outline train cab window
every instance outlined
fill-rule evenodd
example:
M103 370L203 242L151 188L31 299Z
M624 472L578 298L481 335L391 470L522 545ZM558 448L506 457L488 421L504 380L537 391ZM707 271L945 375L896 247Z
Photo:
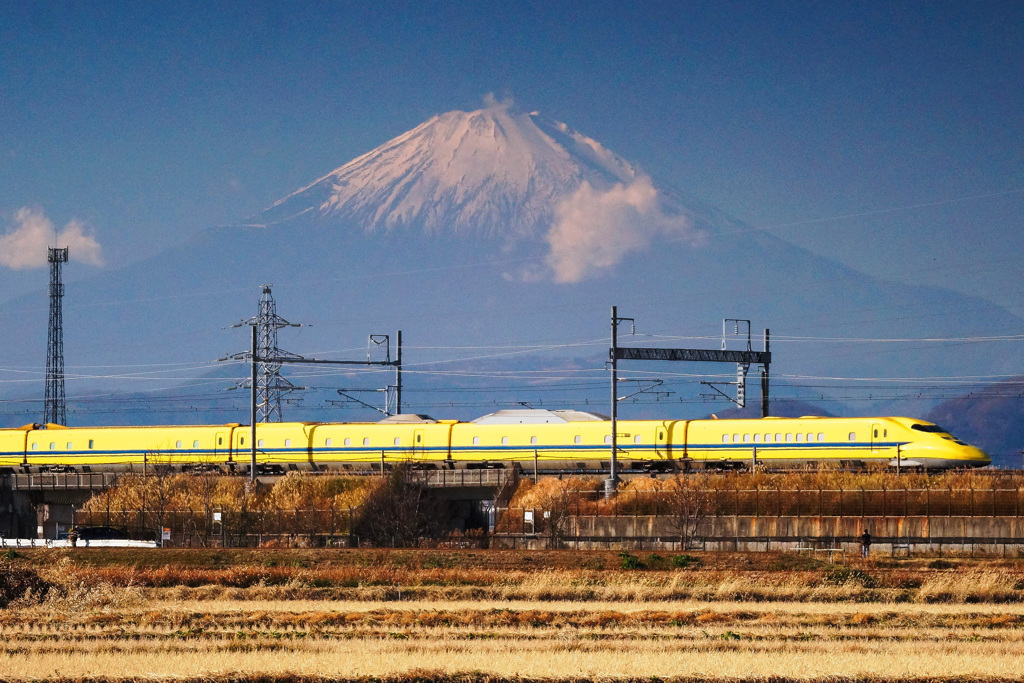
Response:
M788 443L792 443L793 441L793 434L791 433L787 433L786 436L786 442Z
M760 443L761 441L761 434L757 433L753 434L753 439L754 443Z
M291 445L291 439L286 439L285 442L285 447L290 447Z
M263 448L264 446L264 439L259 439L257 443L257 445L259 448Z
M88 442L88 447L89 449L93 449L94 447L94 440L90 439Z
M332 445L332 439L330 438L326 438L325 441L325 446L329 446L328 447Z
M817 441L820 442L824 442L825 438L825 437L824 433L818 433L817 437Z
M472 440L472 444L475 445L479 445L480 441L480 437L478 436L474 436Z
M730 441L729 434L723 434L722 438L722 442L725 443L729 443Z
M804 436L802 433L797 433L796 436L796 441L799 442L803 442Z
M366 446L370 445L370 439L367 437L366 436L363 440L363 445Z
M848 441L852 442L856 441L856 436L855 432L850 432L848 436Z
M574 438L574 443L576 444L580 444L581 442L581 437L580 435L576 435Z
M750 443L751 441L751 436L748 432L743 435L743 439L744 443Z
M501 439L502 446L503 445L508 445L509 441L507 436L503 436Z
M401 441L400 437L396 437L394 440L394 444L395 446L399 446Z
M530 441L531 445L536 445L538 442L538 440L536 436L531 436L531 437Z
M634 436L634 443L638 444L642 443L642 439L641 435L638 434Z

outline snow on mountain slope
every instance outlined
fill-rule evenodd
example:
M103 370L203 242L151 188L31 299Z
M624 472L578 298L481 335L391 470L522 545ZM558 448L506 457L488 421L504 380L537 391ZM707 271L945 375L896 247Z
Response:
M695 229L683 206L662 194L647 176L594 140L536 113L516 113L510 103L490 103L486 108L472 112L454 111L436 116L412 130L359 157L278 202L248 222L264 226L281 226L300 220L326 225L338 225L367 234L487 239L506 248L535 242L548 250L546 272L530 271L531 278L548 276L559 282L576 282L614 266L625 253L644 247L653 236L664 235L700 241L701 233Z

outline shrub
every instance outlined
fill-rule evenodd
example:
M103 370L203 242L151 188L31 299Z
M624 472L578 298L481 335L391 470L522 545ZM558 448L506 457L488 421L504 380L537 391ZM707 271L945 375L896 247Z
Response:
M680 554L672 557L672 565L676 568L686 568L692 566L699 566L701 562L700 558L687 554Z
M5 608L12 603L18 601L40 601L44 599L50 590L51 584L43 579L33 570L0 565L0 608Z
M645 567L640 558L626 551L623 551L618 554L620 559L621 568L627 570L644 569Z
M858 584L866 588L874 588L877 584L875 580L870 574L862 570L843 565L836 567L827 573L825 577L825 582L834 585L843 585L853 583Z

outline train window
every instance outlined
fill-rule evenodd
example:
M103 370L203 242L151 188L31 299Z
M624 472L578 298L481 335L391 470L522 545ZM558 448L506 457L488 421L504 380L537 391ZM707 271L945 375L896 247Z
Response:
M245 444L245 438L244 436L239 438L239 444L240 446L244 446Z
M814 440L814 434L809 432L806 436L806 440L809 442L813 442Z
M32 450L38 450L38 443L33 443L32 446Z
M887 437L887 429L884 429L883 432L883 438Z
M55 442L50 442L49 447L50 450L54 450L55 448ZM179 444L180 446L180 441Z
M803 442L804 435L801 433L797 433L796 436L796 441L799 442Z
M502 446L503 445L508 445L509 441L507 436L503 436L501 439Z
M793 434L791 433L787 433L786 436L786 442L788 443L792 443L793 441Z
M824 433L818 433L817 440L817 441L822 442L825 440L825 436Z
M659 431L658 434L658 438L659 440L663 440L664 438L664 433Z
M351 438L345 438L343 444L344 442L344 446L350 446L351 444Z
M722 441L724 443L729 443L730 439L729 438L729 434L723 434Z
M176 448L181 449L183 444L181 440L177 440L176 443ZM52 449L52 444L51 447Z
M855 432L850 432L848 436L849 441L851 442L856 441L856 436Z
M637 434L634 438L634 443L638 444L642 443L642 439L641 435Z
M574 438L574 443L576 444L580 444L581 442L581 437L580 435L576 435Z
M94 447L94 440L91 440L91 438L88 442L88 447L89 449L93 449Z
M259 439L257 443L257 445L259 448L263 448L264 446L264 439Z
M198 448L200 447L200 443L199 440L195 440L193 444L193 448Z
M218 437L217 441L217 445L219 446L223 444L223 437Z
M480 437L478 436L474 436L472 440L473 445L479 445L480 441Z
M775 433L774 437L774 441L777 442L781 443L783 441L782 434L780 433Z
M609 444L611 444L612 439L610 433L609 435L605 435L604 439L604 443Z
M422 434L417 434L416 437L416 441L417 443L421 443L422 441Z
M368 437L364 437L363 440L363 445L366 446L370 445L370 440Z
M772 434L767 432L764 436L764 443L768 443L772 442Z
M744 443L750 443L751 441L751 434L747 433L743 435L743 439Z
M873 430L873 437L877 439L879 434L878 435L878 430L877 428Z
M753 436L753 440L756 444L761 442L761 434L757 433L756 432Z
M284 444L286 448L291 446L291 439L286 439Z
M73 443L71 442L67 442L66 447L67 450L72 450L73 448Z
M538 440L536 436L532 436L530 440L530 442L532 445L536 445L538 442Z
M739 436L739 434L733 434L732 436L732 440L734 443L738 443L740 439Z
M332 445L332 439L330 438L326 438L325 441L325 446L329 446L328 447Z
M394 440L394 444L395 446L399 446L401 441L400 437L396 437Z

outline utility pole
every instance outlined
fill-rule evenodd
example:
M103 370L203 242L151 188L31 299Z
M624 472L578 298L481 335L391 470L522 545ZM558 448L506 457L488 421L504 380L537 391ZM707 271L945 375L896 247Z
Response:
M68 261L68 248L58 248L48 247L48 261L50 265L49 304L49 316L43 424L66 425L62 314L62 300L64 293L61 271L62 264Z
M618 389L618 381L617 362L619 358L618 339L618 325L622 322L634 323L633 318L620 318L617 314L617 306L611 306L611 343L609 357L611 377L610 388L611 418L611 437L610 470L609 477L605 482L605 498L611 498L616 494L618 479L618 465L617 461L618 445L617 421Z

